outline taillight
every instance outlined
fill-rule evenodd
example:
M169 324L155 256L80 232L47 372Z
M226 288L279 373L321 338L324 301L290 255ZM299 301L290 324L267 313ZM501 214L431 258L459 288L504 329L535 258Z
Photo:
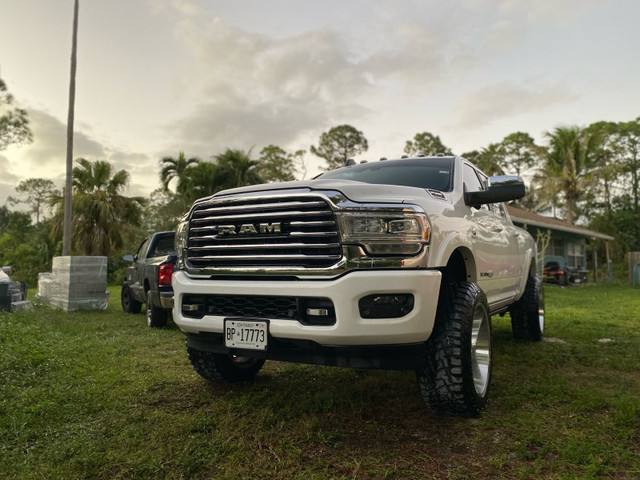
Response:
M173 271L173 263L166 263L159 266L159 270L158 279L158 286L171 286L171 279Z

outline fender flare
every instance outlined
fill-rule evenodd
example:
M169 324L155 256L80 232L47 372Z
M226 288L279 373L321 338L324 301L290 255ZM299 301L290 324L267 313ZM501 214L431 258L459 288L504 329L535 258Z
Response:
M518 287L518 291L513 301L518 301L524 293L528 279L530 276L535 276L536 270L535 254L533 248L527 248L525 255L525 260L522 266L523 270L520 281Z
M457 251L461 253L465 264L467 276L467 281L477 282L477 270L472 246L469 240L459 232L455 231L451 231L445 236L441 238L439 248L433 252L433 260L432 265L437 268L442 268L446 267L452 255Z

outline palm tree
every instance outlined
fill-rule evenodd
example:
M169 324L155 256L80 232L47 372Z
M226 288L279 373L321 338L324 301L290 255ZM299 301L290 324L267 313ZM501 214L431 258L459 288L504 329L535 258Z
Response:
M224 188L218 184L218 169L215 163L207 161L202 161L190 166L185 170L183 183L186 190L181 196L185 202L184 209L187 209L196 199L208 196Z
M178 193L185 203L185 209L197 199L211 195L219 191L226 189L262 183L263 179L259 172L260 166L260 161L251 159L250 154L241 150L228 149L222 154L216 155L212 161L197 161L186 164L190 161L181 162L183 167L179 178ZM169 173L176 171L173 160L165 162ZM163 171L160 176L167 178Z
M592 181L592 175L601 142L601 137L598 133L574 126L572 127L557 127L552 134L548 132L544 135L549 139L550 147L548 151L544 169L549 181L558 182L557 187L564 197L566 222L573 223L575 218L576 207L585 194Z
M551 176L545 173L544 169L538 169L531 178L527 193L523 199L519 206L527 210L537 213L542 213L551 210L553 218L557 218L557 211L560 205L561 185L561 180L559 177Z
M594 180L599 181L601 185L597 185L598 197L602 197L602 205L606 212L611 212L612 192L614 190L616 181L622 172L621 166L616 160L616 154L619 150L619 133L618 124L613 122L601 121L590 125L587 129L589 132L596 133L600 136L601 140L595 160L595 165L593 169Z
M505 175L502 166L503 155L499 144L490 144L489 146L484 148L480 151L475 150L470 152L465 153L461 156L473 163L482 171L489 176L500 175Z
M232 188L262 183L262 179L260 173L258 172L259 162L250 158L250 152L245 152L241 150L236 150L228 149L223 153L215 157L216 163L217 177L219 180L220 189Z
M129 175L124 169L113 173L112 165L104 161L93 162L80 158L73 170L73 209L75 213L72 224L72 242L74 250L84 255L108 255L112 248L120 248L133 236L135 227L141 224L142 210L146 200L141 197L126 197L121 195L121 191L128 185ZM58 192L51 196L50 206L55 210L52 235L58 237L62 222L64 197Z
M161 170L160 177L164 189L168 189L169 183L175 178L177 179L176 192L180 194L184 194L187 188L186 176L187 169L192 166L197 164L200 161L196 158L186 158L184 152L180 152L177 158L167 156L162 158L160 161Z

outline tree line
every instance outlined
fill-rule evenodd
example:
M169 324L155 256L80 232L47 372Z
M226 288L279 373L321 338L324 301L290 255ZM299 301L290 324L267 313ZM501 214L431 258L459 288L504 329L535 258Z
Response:
M625 122L598 122L585 127L558 127L544 135L545 145L538 145L527 132L513 132L500 141L461 155L475 164L488 175L514 174L524 176L529 186L527 195L517 206L536 212L547 214L617 236L611 253L619 261L629 250L640 250L640 118ZM293 180L307 175L306 150L288 152L277 145L269 145L254 156L252 150L229 149L206 160L188 156L183 152L161 158L158 163L158 176L161 186L147 198L124 196L130 177L125 170L114 171L112 164L102 160L77 159L73 171L73 196L72 253L82 255L103 255L111 257L110 270L124 267L119 259L123 251L133 251L139 239L154 231L171 230L196 199L225 189L263 183ZM0 207L0 263L12 265L16 279L35 283L38 272L49 270L52 256L60 254L61 246L64 191L46 179L32 178L20 182L5 206ZM350 125L338 125L321 134L316 145L310 146L310 152L323 160L325 170L341 167L350 159L360 157L368 151L368 142L363 132ZM13 143L25 143L33 141L25 111L15 107L4 83L0 81L0 105L5 113L0 117L0 151ZM409 156L455 153L436 135L427 131L418 133L405 142L404 153ZM29 213L8 209L19 204L26 204Z

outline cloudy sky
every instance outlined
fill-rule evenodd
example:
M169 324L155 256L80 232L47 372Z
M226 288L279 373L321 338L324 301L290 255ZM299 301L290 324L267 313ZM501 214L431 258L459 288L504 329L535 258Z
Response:
M305 149L308 177L320 170L321 162L308 151L322 133L335 125L351 124L363 132L370 144L362 159L400 156L406 142L419 132L431 131L457 154L488 145L515 131L525 131L542 143L545 132L562 125L585 125L599 120L628 121L640 116L640 3L636 0L322 0L80 0L76 108L75 158L102 159L131 173L129 195L147 195L158 186L158 159L181 151L206 160L228 148L252 149L254 157L265 145L274 144L291 151ZM63 183L66 153L66 128L73 0L0 0L0 74L19 104L28 110L35 143L0 151L0 206L21 179L50 178L59 186Z

